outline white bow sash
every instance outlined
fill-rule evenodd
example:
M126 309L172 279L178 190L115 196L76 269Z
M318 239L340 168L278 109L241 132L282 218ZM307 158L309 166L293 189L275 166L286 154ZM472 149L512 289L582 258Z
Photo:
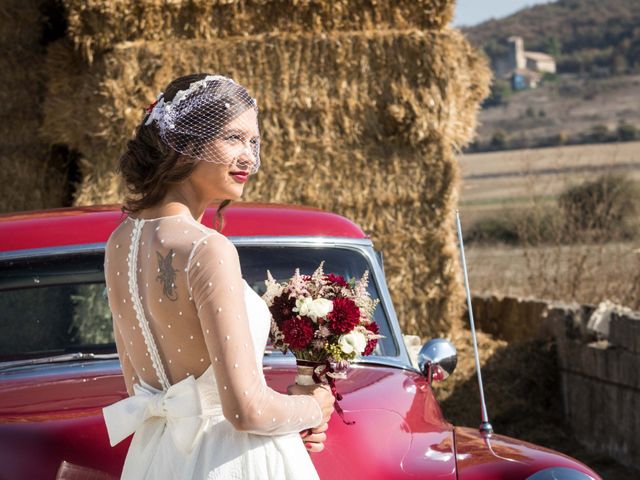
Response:
M190 453L200 436L204 422L201 402L196 381L194 376L190 376L171 386L165 391L159 391L151 387L145 387L134 383L134 395L103 408L103 413L111 445L114 446L133 433L146 421L153 417L161 417L165 419L167 427L176 446L186 453Z

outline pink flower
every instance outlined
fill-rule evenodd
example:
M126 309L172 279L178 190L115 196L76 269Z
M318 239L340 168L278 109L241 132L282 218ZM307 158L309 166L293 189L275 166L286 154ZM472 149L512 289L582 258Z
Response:
M319 335L323 338L327 338L328 337L331 335L331 331L325 325L321 325L318 330Z

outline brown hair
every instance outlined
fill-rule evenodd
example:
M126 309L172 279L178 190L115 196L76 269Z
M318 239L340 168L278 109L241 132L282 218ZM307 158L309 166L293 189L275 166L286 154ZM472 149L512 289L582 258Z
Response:
M118 172L122 175L127 191L122 208L124 214L136 213L155 205L163 199L169 185L179 183L189 177L197 164L198 159L188 155L183 155L170 147L161 139L156 121L145 125L150 112L148 111L137 128L134 137L128 141L125 153L120 158ZM182 121L186 123L193 121L194 116L215 114L224 118L223 125L247 109L255 106L248 92L240 85L234 84L229 95L195 108L176 123ZM171 102L179 90L186 90L194 82L204 79L208 74L200 73L179 77L168 84L164 91L163 97L165 102ZM218 207L213 227L220 231L223 226L222 210L230 203L231 199L224 199ZM191 138L186 134L172 137L172 142L182 145L189 145ZM234 108L224 108L224 103L231 103ZM215 136L218 132L211 130L210 137ZM211 80L212 83L220 80Z

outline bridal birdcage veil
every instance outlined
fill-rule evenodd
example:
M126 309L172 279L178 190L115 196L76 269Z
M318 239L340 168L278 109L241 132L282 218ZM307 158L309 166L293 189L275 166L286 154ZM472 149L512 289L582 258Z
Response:
M223 164L231 164L242 158L251 160L252 164L250 173L255 174L258 170L260 163L260 139L257 121L257 103L248 93L245 88L229 78L217 75L209 75L201 80L191 83L187 89L178 91L172 99L165 100L164 94L160 93L156 101L149 106L145 126L156 122L160 137L164 143L177 152L204 161Z

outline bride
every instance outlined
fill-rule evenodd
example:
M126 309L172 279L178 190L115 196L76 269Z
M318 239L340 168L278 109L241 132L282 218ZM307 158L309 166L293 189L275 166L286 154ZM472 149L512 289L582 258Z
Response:
M221 210L232 200L240 198L249 176L258 171L260 140L256 102L243 87L226 77L197 74L175 79L149 108L121 160L119 169L129 192L122 211L128 214L108 240L105 253L105 275L117 349L129 397L105 408L103 412L112 446L134 433L121 478L134 479L160 479L319 478L307 452L321 451L335 399L326 386L290 386L286 396L268 387L262 372L262 359L270 324L270 313L265 303L243 279L236 248L224 235L199 223L208 204L219 203L216 223L222 223Z

